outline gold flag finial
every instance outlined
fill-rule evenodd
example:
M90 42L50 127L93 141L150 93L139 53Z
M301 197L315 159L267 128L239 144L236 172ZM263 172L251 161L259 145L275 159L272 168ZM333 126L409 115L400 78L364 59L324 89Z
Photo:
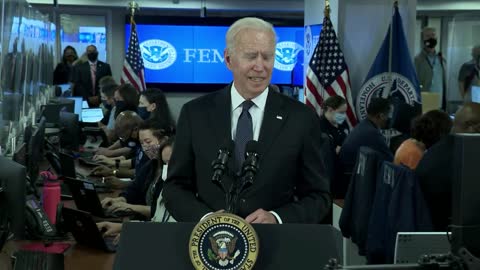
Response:
M134 17L136 10L137 12L140 8L139 9L139 4L137 2L133 1L132 1L128 3L128 8L130 12L132 18Z
M330 16L330 2L329 0L325 0L325 8L324 13L325 17L329 18Z

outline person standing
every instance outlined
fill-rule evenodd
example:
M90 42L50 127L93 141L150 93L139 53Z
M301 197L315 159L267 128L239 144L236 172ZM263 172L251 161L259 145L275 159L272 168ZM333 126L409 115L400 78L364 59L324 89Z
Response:
M438 43L435 28L427 27L422 30L423 49L415 58L415 67L420 86L422 92L429 92L438 93L440 97L439 103L441 108L445 110L446 108L446 78L445 67L446 63L441 53L436 51L436 47Z
M98 60L98 52L96 46L92 45L89 45L86 50L88 61L83 63L77 64L74 69L72 80L73 86L73 96L79 96L88 101L90 107L98 107L101 101L100 97L99 80L105 76L112 76L110 65L104 62Z
M480 44L472 48L472 59L462 65L458 75L459 87L459 91L461 96L465 102L472 102L472 86L480 87L480 73L479 75L480 67Z
M226 209L224 191L211 181L212 175L211 163L224 141L235 140L235 147L228 167L235 172L239 171L243 162L246 141L258 140L259 169L252 185L239 194L238 210L236 213L250 223L319 223L332 206L329 191L329 181L325 167L322 136L319 119L315 112L301 103L273 90L270 85L275 58L276 34L271 24L258 18L244 18L235 22L228 30L226 36L227 47L224 51L224 56L227 67L233 74L233 82L223 89L191 101L183 106L178 122L176 142L169 165L169 171L163 194L166 207L175 220L182 222L196 222L208 214ZM228 187L232 180L225 176L224 180Z

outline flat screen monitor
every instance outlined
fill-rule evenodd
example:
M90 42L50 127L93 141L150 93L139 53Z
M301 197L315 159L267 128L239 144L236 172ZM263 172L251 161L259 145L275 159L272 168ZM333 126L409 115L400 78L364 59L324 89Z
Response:
M44 138L45 134L46 118L42 117L35 130L32 134L29 141L27 150L28 156L28 173L31 185L35 189L32 191L36 191L35 187L35 183L37 180L39 173L39 164L43 157L44 151Z
M102 120L104 116L103 111L101 108L92 108L88 109L82 109L82 116L81 121L85 123L96 123Z
M457 253L461 247L465 248L477 258L480 258L480 217L479 213L480 205L480 174L478 168L478 149L480 149L480 134L458 134L454 136L453 145L452 165L453 169L452 190L452 251Z
M88 102L85 100L83 100L82 103L82 109L89 108Z
M74 110L73 112L78 115L81 120L81 115L83 106L83 102L84 102L82 97L69 97L67 98L74 101Z
M7 158L0 156L0 169L1 173L0 178L0 182L4 190L0 194L0 213L6 213L10 224L8 230L13 233L15 239L24 239L25 208L26 192L25 186L26 180L26 171L25 167ZM2 243L0 243L0 250L2 247Z
M62 130L60 138L60 144L62 148L67 149L74 151L78 151L79 147L80 135L80 130L78 121L79 121L78 115L73 113L65 112L60 112L60 117L59 124Z
M60 84L56 86L60 87L62 95L61 93L62 97L63 96L66 94L64 93L71 90L71 85L69 84Z
M18 163L24 166L27 166L27 161L26 157L27 153L27 144L24 142L22 142L19 147L18 146L13 155L13 160Z
M480 103L480 86L472 86L471 89L472 102L476 103Z
M233 79L231 72L226 66L224 57L225 41L225 36L230 23L211 25L202 25L193 23L188 25L184 23L180 25L170 23L144 24L137 22L137 33L145 70L145 79L147 84L157 84L166 91L181 91L180 84L188 84L203 87L203 91L208 91L207 85L222 85L230 83ZM303 58L304 26L276 26L277 41L275 55L275 62L271 80L272 84L287 85L293 85L293 73L296 66L302 64ZM127 50L130 36L130 24L126 23L126 29L125 50ZM174 84L178 87L165 87L161 85Z

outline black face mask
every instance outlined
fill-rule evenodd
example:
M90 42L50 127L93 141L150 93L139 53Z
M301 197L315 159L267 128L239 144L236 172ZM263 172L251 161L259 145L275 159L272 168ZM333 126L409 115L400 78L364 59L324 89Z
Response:
M137 109L137 113L143 120L147 120L150 116L151 113L147 111L146 107L138 107Z
M105 109L110 110L112 109L112 105L108 104L107 101L104 101L102 102Z
M425 47L432 48L432 49L436 47L437 43L437 40L434 38L429 38L431 39L424 40L424 43Z
M117 101L116 100L115 105L117 109L115 109L119 112L121 112L125 109L126 105L125 101Z
M87 57L89 61L94 62L97 60L98 56L98 52L91 52L87 54Z

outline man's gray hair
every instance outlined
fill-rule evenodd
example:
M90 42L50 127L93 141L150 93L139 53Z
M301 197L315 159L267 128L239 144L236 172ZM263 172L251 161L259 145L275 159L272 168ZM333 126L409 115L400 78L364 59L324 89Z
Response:
M252 17L246 17L238 20L230 26L227 32L226 37L226 46L229 54L232 54L235 48L237 34L241 31L245 29L253 29L273 33L275 42L276 42L276 34L272 24L268 22L258 18Z

